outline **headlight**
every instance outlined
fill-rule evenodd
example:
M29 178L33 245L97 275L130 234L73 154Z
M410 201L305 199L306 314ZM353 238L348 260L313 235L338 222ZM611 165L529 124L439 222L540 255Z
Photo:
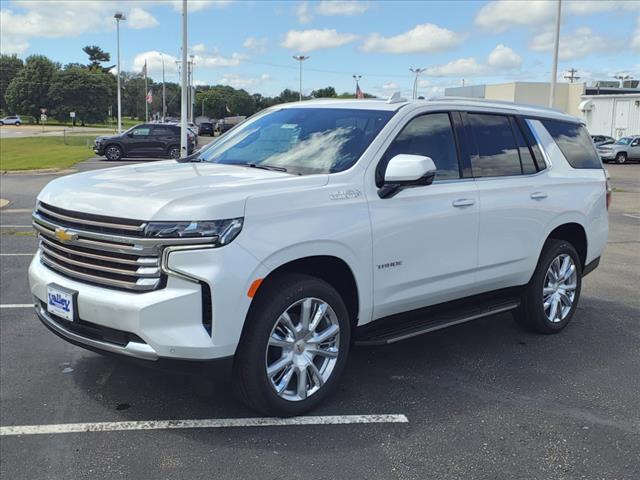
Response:
M243 223L243 217L223 220L206 221L162 222L152 222L148 223L145 229L145 236L153 238L198 238L211 237L215 246L222 246L229 243L240 233Z

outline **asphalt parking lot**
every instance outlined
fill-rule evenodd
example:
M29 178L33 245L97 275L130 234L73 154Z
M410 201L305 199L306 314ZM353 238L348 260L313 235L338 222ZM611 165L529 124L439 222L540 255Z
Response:
M29 218L36 194L54 175L0 175L0 195L12 202L0 212L0 421L1 427L132 421L131 430L9 435L6 429L0 437L0 477L5 479L120 478L143 479L205 478L406 479L640 479L640 165L608 165L615 191L610 217L610 241L599 268L584 280L581 302L573 321L563 333L549 337L519 331L509 313L454 327L389 346L353 350L339 391L310 416L326 416L322 421L304 420L276 426L256 426L255 415L236 401L225 381L215 381L203 374L186 375L145 368L71 346L49 333L32 314L25 271L36 246ZM145 429L165 425L142 422L205 419L212 428ZM94 158L77 166L81 170L113 165Z

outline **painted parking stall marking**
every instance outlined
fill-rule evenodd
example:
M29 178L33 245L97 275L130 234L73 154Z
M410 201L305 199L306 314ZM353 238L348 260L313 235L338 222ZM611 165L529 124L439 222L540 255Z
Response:
M32 308L35 306L32 304L0 304L0 309L22 308Z
M129 421L117 422L77 423L41 425L7 426L0 427L0 436L34 435L47 434L78 433L120 431L179 429L223 428L256 427L295 426L324 425L378 424L393 423L409 423L408 418L402 414L375 414L369 415L309 416L286 418L261 417L251 418L169 420Z

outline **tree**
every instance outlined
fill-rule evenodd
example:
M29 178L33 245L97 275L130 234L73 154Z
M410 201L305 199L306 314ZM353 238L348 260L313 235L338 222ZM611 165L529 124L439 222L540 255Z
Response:
M4 97L7 91L7 89L12 80L23 67L23 61L15 55L10 55L2 54L0 57L0 110L9 114L15 112L7 112L7 105Z
M85 46L82 50L88 55L90 63L88 66L91 69L95 71L100 71L107 72L113 68L113 65L108 67L102 67L101 63L110 61L110 55L108 52L104 52L99 46L92 45L90 46Z
M285 103L299 101L299 92L293 91L289 89L284 89L275 99L277 104L278 103Z
M335 87L328 87L315 90L311 92L311 96L315 98L333 98L337 97L337 94L334 88Z
M146 95L144 77L139 73L123 72L121 77L122 91L122 112L123 116L128 116L132 118L144 119ZM152 80L148 78L148 88L151 89L154 85ZM156 87L156 92L155 96L158 95Z
M70 68L58 71L54 74L51 84L49 95L53 107L51 114L61 121L68 121L70 112L75 112L77 120L83 125L88 122L92 123L105 121L108 116L108 111L113 93L113 82L110 74L90 70L84 67L74 66Z
M55 72L60 68L59 64L55 63L43 55L32 55L27 58L23 67L14 77L11 81L6 92L5 99L7 103L7 108L11 111L20 114L33 116L39 122L40 114L40 108L51 108L53 105L49 98L49 90L52 78Z

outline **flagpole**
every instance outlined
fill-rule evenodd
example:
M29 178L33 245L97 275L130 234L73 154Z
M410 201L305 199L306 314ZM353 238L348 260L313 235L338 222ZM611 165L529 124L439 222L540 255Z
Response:
M147 60L145 59L144 69L145 79L145 92L144 96L145 106L145 122L148 122L148 95L147 74Z
M162 90L162 120L163 124L165 122L166 114L166 102L165 81L165 74L164 59L162 55L161 54L162 64L162 83L163 81Z
M182 60L181 81L181 152L181 158L188 156L188 148L187 143L188 139L187 132L187 69L187 50L188 46L187 25L187 0L183 0L182 5L182 49L181 56Z

